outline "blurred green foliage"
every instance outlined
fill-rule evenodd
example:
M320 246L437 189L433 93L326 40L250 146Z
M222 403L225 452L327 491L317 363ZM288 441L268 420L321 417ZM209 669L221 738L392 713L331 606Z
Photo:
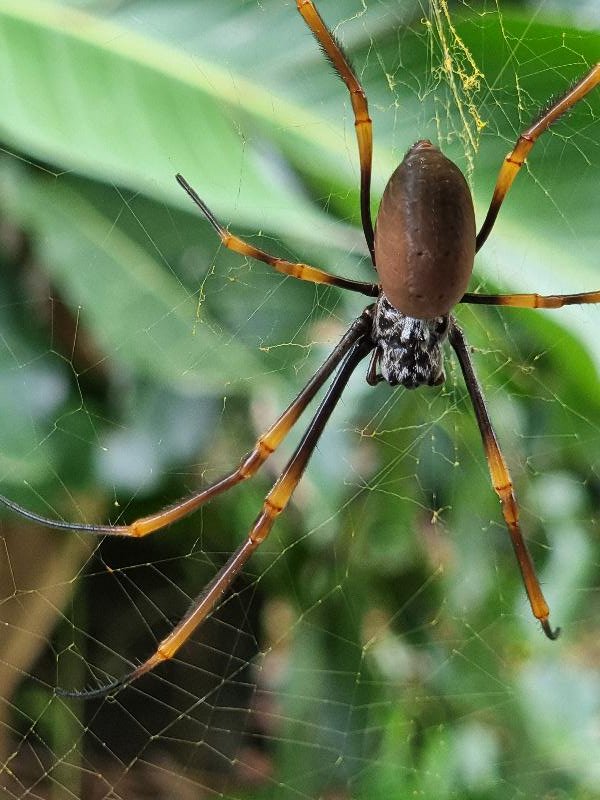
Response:
M359 367L290 507L221 609L174 660L109 702L81 704L52 697L52 686L89 686L147 656L249 528L278 466L171 529L134 543L43 531L7 514L2 517L3 700L0 743L6 785L16 796L35 785L42 796L141 796L147 784L160 796L196 796L216 790L228 797L600 798L598 642L598 468L600 347L594 306L535 312L468 307L456 310L474 349L474 358L520 497L523 526L563 637L555 645L545 641L529 613L464 387L452 358L442 388L413 392L368 387ZM300 389L366 301L291 280L223 249L172 178L181 171L224 223L263 249L363 280L372 276L359 228L357 160L352 115L345 90L323 58L292 4L270 0L151 0L63 5L0 0L0 139L0 325L0 491L38 512L71 520L132 519L226 473ZM344 42L369 97L375 132L374 207L388 177L412 141L428 136L462 167L470 181L481 221L503 156L544 104L599 59L600 35L564 19L505 4L429 4L322 0L322 14ZM535 146L477 263L472 289L575 293L598 288L600 139L600 91L594 92Z

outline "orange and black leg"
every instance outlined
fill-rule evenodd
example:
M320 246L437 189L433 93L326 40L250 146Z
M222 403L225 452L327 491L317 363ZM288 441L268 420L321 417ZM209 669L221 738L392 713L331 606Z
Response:
M551 105L546 112L520 136L514 148L506 157L499 173L490 206L483 224L477 236L476 243L476 251L482 247L492 229L503 201L512 183L536 141L558 118L586 96L590 91L600 83L600 63L596 63L586 75L567 91L565 95Z
M519 522L519 512L509 472L495 435L487 410L479 382L475 374L464 335L452 319L449 335L449 340L457 355L467 388L475 413L481 436L494 490L500 499L502 511L520 569L533 614L540 622L545 635L551 639L556 639L560 631L551 627L549 620L549 608L542 592L532 559L522 534Z
M369 116L367 97L349 62L340 44L324 23L312 0L297 0L297 8L334 68L346 86L349 92L355 119L355 127L359 151L361 182L360 196L361 218L366 241L374 264L375 264L374 237L370 205L370 190L372 163L372 122Z
M569 305L580 304L591 304L600 303L600 291L590 291L592 292L553 295L525 294L488 295L484 294L467 293L461 298L460 303L491 305L498 305L510 307L554 309Z
M262 509L245 539L195 601L186 615L159 644L155 652L139 666L123 678L93 690L80 692L57 689L57 694L78 697L101 697L129 684L175 655L196 629L209 615L254 552L267 537L277 517L286 507L302 475L324 429L351 375L359 363L374 348L369 332L360 335L346 353L329 389L298 446L271 490L266 497Z
M178 182L202 212L219 236L223 245L230 250L266 263L279 272L289 275L298 279L315 283L331 285L361 293L371 297L377 297L379 293L378 284L356 281L332 275L321 269L299 262L292 262L273 256L230 233L225 227L221 225L208 207L182 175L177 174L176 178Z
M300 393L277 420L257 441L253 449L242 461L237 469L213 484L151 515L138 519L127 525L101 525L66 522L45 517L23 507L1 494L0 503L20 515L35 522L54 528L86 532L98 535L107 535L131 537L142 537L165 527L190 514L215 497L254 475L266 460L279 446L319 390L359 339L370 334L373 310L371 305L357 318L332 352Z

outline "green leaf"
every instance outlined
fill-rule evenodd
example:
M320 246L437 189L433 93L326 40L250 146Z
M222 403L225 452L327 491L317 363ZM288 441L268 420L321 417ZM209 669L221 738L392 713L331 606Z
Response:
M114 222L97 211L80 195L64 182L30 181L21 175L16 179L5 171L1 184L5 204L26 229L35 231L37 238L43 242L43 250L40 254L70 307L79 311L82 321L91 329L102 352L181 393L205 393L222 389L222 359L226 359L232 374L244 377L261 371L260 360L238 342L225 344L219 327L205 311L196 319L197 301L173 275L165 270L140 247L120 233ZM194 320L198 326L194 336Z
M273 96L244 76L139 35L113 23L61 5L30 0L26 3L0 0L0 68L2 72L0 134L7 145L34 158L99 179L123 185L189 209L189 201L173 181L174 172L181 172L197 185L217 210L235 208L237 224L256 224L258 206L267 211L270 229L313 238L317 219L322 230L324 222L287 175L268 168L264 142L254 136L255 124L245 130L244 115L250 113L273 131L294 124L301 139L306 139L316 120L310 114ZM330 224L329 235L341 245L343 235Z

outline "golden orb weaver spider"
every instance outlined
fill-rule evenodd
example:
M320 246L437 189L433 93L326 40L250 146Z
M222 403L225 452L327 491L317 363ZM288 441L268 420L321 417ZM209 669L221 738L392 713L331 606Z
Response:
M476 416L493 485L498 496L533 613L551 640L559 634L550 624L548 608L520 529L519 516L510 476L491 423L463 333L450 313L457 302L537 308L557 308L567 304L600 302L600 291L568 295L541 296L536 294L488 295L466 293L475 255L489 235L506 194L538 137L557 119L600 83L600 63L594 66L521 135L501 166L486 219L477 234L471 194L460 170L426 139L413 145L386 185L374 229L370 209L372 127L366 95L344 52L320 16L312 0L297 0L298 10L351 95L360 161L360 204L363 232L379 280L371 283L337 277L312 266L275 257L228 233L181 174L176 178L213 227L226 248L264 262L284 274L315 283L328 284L376 298L351 325L345 335L288 408L260 438L238 468L214 484L162 510L126 525L112 526L62 522L43 517L0 495L0 502L19 515L54 528L84 531L99 535L143 537L184 517L222 492L253 476L284 439L316 394L333 375L330 386L300 442L267 497L247 537L194 602L189 611L142 664L125 676L91 691L58 693L82 697L99 697L123 687L175 655L196 628L205 620L254 552L267 537L277 516L284 510L353 371L371 353L366 379L372 386L382 381L410 388L443 383L444 377L441 346L447 338L456 354Z

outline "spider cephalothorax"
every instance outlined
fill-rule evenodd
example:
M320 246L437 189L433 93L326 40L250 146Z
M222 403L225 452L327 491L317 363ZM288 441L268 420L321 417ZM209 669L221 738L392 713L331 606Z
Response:
M394 307L382 292L377 301L373 324L372 337L376 348L367 379L371 384L383 379L393 386L400 385L410 389L424 385L435 386L444 382L443 358L442 345L448 334L449 326L449 315L441 316L430 319L419 319L405 315ZM374 373L378 364L381 374Z

